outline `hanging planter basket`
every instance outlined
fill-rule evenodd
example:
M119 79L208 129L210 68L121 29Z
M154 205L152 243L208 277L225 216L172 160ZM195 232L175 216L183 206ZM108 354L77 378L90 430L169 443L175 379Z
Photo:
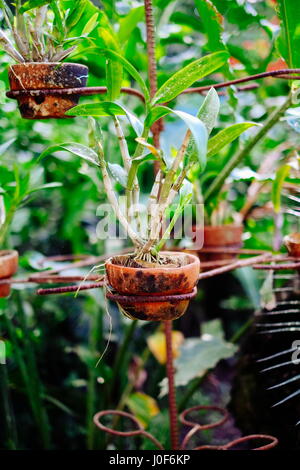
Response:
M287 235L284 239L284 241L290 255L291 256L296 258L300 258L300 233L294 233Z
M229 250L239 250L242 246L243 225L239 225L227 224L229 225L211 226L207 226L196 228L196 230L203 230L204 243L202 249L199 250L199 256L202 261L211 261L231 259L235 259L236 255ZM229 252L225 253L227 249Z
M127 257L123 255L118 256L108 259L105 264L107 280L109 287L107 295L108 298L117 302L120 309L124 314L132 319L151 321L175 320L184 314L189 304L190 299L195 296L197 291L195 287L198 281L200 266L199 258L190 254L171 252L162 252L161 255L167 256L169 260L177 261L178 267L173 264L166 264L153 267L133 267L123 266Z
M2 250L0 253L0 280L2 281L6 279L10 279L16 272L18 268L18 252L14 250ZM10 283L0 283L0 298L4 298L10 295Z
M23 118L32 119L65 118L66 111L77 105L80 97L78 93L76 95L76 89L87 86L88 68L84 65L72 63L23 63L14 65L9 68L9 79L11 91L7 93L9 97L17 99L20 112ZM57 92L51 93L51 89ZM62 90L61 94L58 89Z

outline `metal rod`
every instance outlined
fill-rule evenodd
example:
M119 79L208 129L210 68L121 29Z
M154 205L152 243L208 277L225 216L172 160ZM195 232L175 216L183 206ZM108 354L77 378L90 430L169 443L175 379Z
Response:
M169 320L164 322L166 346L167 360L166 366L169 391L168 389L169 410L170 430L171 444L172 450L176 450L180 449L179 439L178 418L176 399L176 392L174 380L173 350L172 349L172 321Z

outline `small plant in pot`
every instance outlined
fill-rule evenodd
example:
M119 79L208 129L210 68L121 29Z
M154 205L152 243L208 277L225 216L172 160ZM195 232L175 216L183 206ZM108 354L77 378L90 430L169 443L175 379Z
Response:
M192 199L193 187L188 178L191 171L196 167L200 173L206 166L207 143L212 121L214 121L216 103L219 97L213 88L199 110L196 116L174 109L169 108L161 104L170 101L198 79L216 70L226 62L228 55L223 51L202 58L190 64L167 80L150 101L148 90L142 78L135 69L122 58L122 64L141 86L145 96L145 120L141 122L120 104L115 102L103 102L80 105L72 109L72 115L89 116L89 147L69 142L51 147L43 152L42 157L59 150L66 150L85 159L99 168L107 197L115 213L117 219L131 240L134 247L131 253L110 258L105 264L109 295L117 301L121 311L131 318L159 321L176 319L186 312L190 297L194 294L199 275L200 263L198 257L186 253L162 251L176 222L186 206ZM187 130L182 143L172 154L166 154L152 145L149 141L150 129L159 119L171 113L186 124ZM98 116L108 116L113 122L123 165L111 164L106 153L99 122L93 119ZM157 159L160 168L155 177L146 209L138 210L140 199L139 170L140 166ZM130 152L118 117L123 115L127 117L137 134L135 150ZM123 208L115 190L113 179L124 187L125 203ZM175 207L172 219L164 225L166 212L172 203Z
M9 296L10 292L10 284L4 281L10 278L18 271L18 251L10 249L9 238L12 223L16 212L19 208L24 206L39 191L59 187L62 185L56 182L44 184L42 170L35 164L37 163L33 161L17 165L13 165L13 168L9 168L9 165L0 164L0 298ZM3 155L5 149L14 142L10 141L0 146L0 153Z
M5 0L1 0L0 4L3 19L6 29L0 29L0 47L18 63L9 67L9 79L11 91L7 95L17 99L22 117L30 119L61 118L65 117L65 112L77 104L80 95L69 92L58 94L42 91L53 89L72 89L86 86L88 75L88 68L81 64L61 62L75 51L81 39L88 36L97 24L97 13L93 16L87 24L83 24L80 37L72 37L72 29L79 23L85 7L84 2L76 0L72 2L56 1L40 1L30 0L25 2L17 1L13 12Z
M232 259L235 255L229 251L238 250L242 245L242 237L243 231L242 218L229 201L227 196L233 187L225 182L218 192L208 199L205 198L205 189L212 180L219 175L223 166L223 160L217 156L227 145L235 141L241 134L257 124L250 122L243 122L228 126L209 138L207 150L208 166L205 172L200 174L197 168L193 171L191 171L189 176L194 188L194 197L198 204L204 204L204 227L195 225L193 229L196 239L202 239L197 235L200 231L203 235L203 246L198 247L198 243L193 247L199 250L199 255L202 261L210 261ZM211 90L206 97L202 105L210 117L208 128L209 134L216 125L220 107L219 97L215 91Z

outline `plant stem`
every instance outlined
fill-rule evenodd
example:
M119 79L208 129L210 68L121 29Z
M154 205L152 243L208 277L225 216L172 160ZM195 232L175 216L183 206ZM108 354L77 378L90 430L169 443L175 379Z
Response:
M255 146L268 132L278 121L284 113L290 106L292 102L292 98L291 94L290 94L284 104L273 112L264 125L257 133L252 139L250 139L246 146L231 158L210 186L204 195L204 202L206 203L221 190L227 178L230 174L233 169L250 153Z

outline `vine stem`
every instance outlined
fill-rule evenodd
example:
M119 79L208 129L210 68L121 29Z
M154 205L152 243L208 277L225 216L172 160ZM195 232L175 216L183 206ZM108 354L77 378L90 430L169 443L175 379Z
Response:
M233 169L250 153L255 146L268 132L279 120L287 109L289 108L292 102L292 94L290 94L287 99L282 106L275 110L254 137L248 141L247 145L243 148L231 158L213 182L209 187L204 196L204 202L207 203L209 199L213 197L220 190Z

